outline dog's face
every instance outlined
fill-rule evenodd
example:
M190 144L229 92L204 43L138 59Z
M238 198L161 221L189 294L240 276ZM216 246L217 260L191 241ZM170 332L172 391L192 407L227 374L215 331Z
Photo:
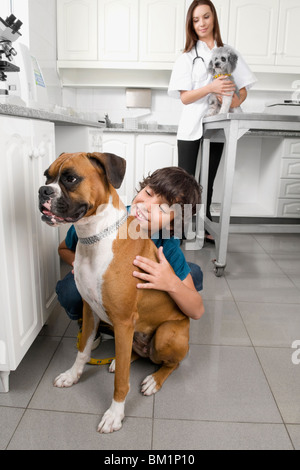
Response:
M237 64L238 58L237 54L229 47L222 47L216 48L213 52L212 58L209 64L208 70L212 75L223 74L232 74L235 69Z
M63 153L45 172L46 180L46 184L39 189L39 210L43 214L42 220L51 226L55 226L65 223L75 223L83 217L92 215L100 204L104 204L108 203L109 193L108 189L110 184L116 188L120 187L125 174L126 162L124 159L112 154L106 154L94 153L90 154L84 153L79 153L71 154Z

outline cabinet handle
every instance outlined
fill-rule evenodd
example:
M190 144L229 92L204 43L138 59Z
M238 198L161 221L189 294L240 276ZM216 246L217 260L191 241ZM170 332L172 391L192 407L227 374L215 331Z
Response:
M37 148L33 148L30 152L29 150L29 158L34 159L40 158L39 157L39 152Z
M45 157L46 153L46 150L44 146L40 147L42 148L36 148L36 147L29 151L29 158L34 159L42 158Z

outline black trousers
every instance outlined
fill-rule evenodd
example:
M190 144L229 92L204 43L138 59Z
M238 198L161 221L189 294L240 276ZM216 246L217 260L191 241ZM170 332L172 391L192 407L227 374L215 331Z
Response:
M184 141L178 140L177 144L178 146L178 166L186 170L189 174L195 175L196 166L197 160L201 139L195 141ZM209 169L207 191L207 200L206 215L211 221L212 219L210 209L212 199L214 182L221 158L223 151L224 143L210 143Z

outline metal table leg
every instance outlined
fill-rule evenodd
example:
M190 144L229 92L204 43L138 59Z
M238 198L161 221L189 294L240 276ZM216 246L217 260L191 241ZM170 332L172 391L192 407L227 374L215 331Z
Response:
M236 155L238 136L238 121L231 121L229 126L224 131L225 135L224 166L222 197L220 219L218 224L213 222L206 218L205 219L205 227L215 239L216 247L216 259L214 262L215 267L214 270L217 277L219 277L223 275L226 265L226 260L231 210L232 194ZM203 189L203 201L206 205L207 199L207 187L208 175L209 155L210 139L204 139L203 144L202 159L201 182Z

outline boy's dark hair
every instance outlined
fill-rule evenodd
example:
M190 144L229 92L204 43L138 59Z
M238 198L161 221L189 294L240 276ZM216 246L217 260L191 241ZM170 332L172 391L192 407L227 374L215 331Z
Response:
M183 169L179 167L166 167L155 171L150 175L149 175L141 182L139 191L148 186L158 195L165 198L170 206L177 204L181 207L181 219L179 222L181 226L181 233L184 233L184 228L187 222L188 216L186 212L187 207L190 216L194 215L197 209L197 205L201 204L201 196L202 188L197 182L193 175L191 175ZM174 236L174 223L171 226L170 236ZM176 222L176 214L175 216L175 224Z

